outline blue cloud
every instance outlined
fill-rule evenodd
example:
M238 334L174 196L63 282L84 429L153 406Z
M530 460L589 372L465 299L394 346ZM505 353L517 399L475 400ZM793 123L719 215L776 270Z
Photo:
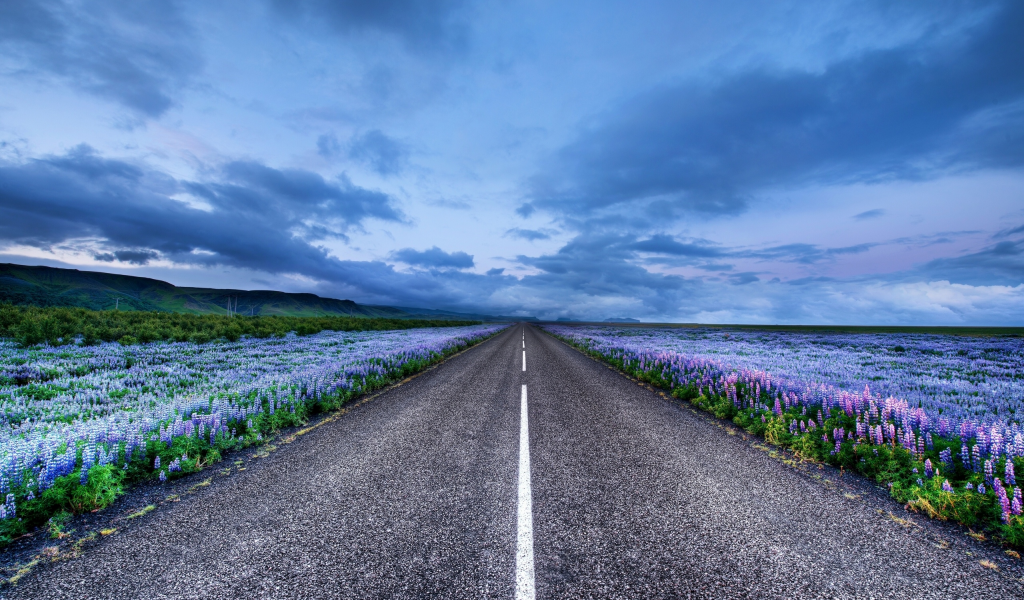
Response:
M347 35L363 33L369 31L395 36L413 50L442 51L458 50L464 47L466 40L465 28L458 19L458 11L463 3L459 0L272 0L271 4L281 15L304 24L315 24L324 23L340 34Z
M531 195L519 212L525 217L538 208L550 211L573 223L586 222L609 210L653 223L689 214L726 215L743 212L760 192L770 187L928 178L951 172L983 168L1021 167L1024 161L1024 41L1024 3L1009 1L993 7L985 5L963 20L978 22L955 35L933 30L912 41L891 48L867 51L838 60L815 72L766 65L701 80L696 78L652 88L594 120L573 142L563 147L531 181Z
M468 269L474 267L474 261L472 256L464 252L456 252L448 253L435 246L423 251L417 251L411 248L406 248L395 251L389 255L393 259L414 266L441 269L447 268L460 269Z
M82 2L20 0L0 3L0 46L7 59L25 67L17 72L24 76L39 76L40 72L50 74L96 96L111 99L146 117L159 117L175 104L180 93L202 69L203 61L197 50L200 46L194 30L182 15L176 2L128 3L97 0Z
M513 228L506 231L505 235L509 237L521 239L529 241L543 240L550 239L552 234L556 232L549 230L538 230L519 228Z
M388 195L354 185L344 177L332 182L308 171L271 168L256 162L233 161L204 181L181 181L146 166L105 158L87 146L79 146L66 154L21 162L0 162L0 241L47 249L85 239L99 239L99 256L136 264L159 255L182 264L234 266L272 273L304 273L311 276L328 276L328 254L315 243L330 236L344 238L345 232L369 219L398 222L405 218ZM209 204L209 210L195 208L171 197L186 193Z
M853 216L854 220L868 220L878 218L885 214L885 209L870 209L872 210L865 211Z
M372 130L354 137L350 142L348 153L350 158L365 163L378 173L385 176L397 174L403 170L408 157L408 150L405 145L384 134L379 130Z

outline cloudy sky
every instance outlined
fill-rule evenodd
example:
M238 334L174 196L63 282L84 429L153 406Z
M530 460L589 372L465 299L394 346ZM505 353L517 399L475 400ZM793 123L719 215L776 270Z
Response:
M582 319L621 317L674 322L984 324L1024 324L1024 2L943 0L577 2L420 0L273 0L238 2L21 1L0 3L0 262L65 266L156 277L180 285L306 291L368 303Z

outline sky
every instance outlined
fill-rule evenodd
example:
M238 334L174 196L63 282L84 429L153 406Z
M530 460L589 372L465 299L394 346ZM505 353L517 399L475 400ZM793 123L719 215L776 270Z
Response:
M632 318L650 322L957 325L1024 325L1024 4L1018 0L906 0L582 2L419 0L263 0L215 2L23 1L0 3L0 262L69 267L158 278L178 285L310 292L363 303L581 320Z

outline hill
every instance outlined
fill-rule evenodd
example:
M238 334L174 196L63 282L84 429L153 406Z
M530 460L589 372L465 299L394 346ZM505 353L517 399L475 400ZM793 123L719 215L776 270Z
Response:
M227 314L229 304L236 313L246 315L277 316L351 316L393 318L417 318L501 321L521 318L484 315L471 315L447 311L358 304L352 301L320 297L314 294L259 290L218 289L175 286L167 282L150 278L41 266L26 266L0 262L0 303L10 303L17 306L70 307L105 310L153 311L198 314Z

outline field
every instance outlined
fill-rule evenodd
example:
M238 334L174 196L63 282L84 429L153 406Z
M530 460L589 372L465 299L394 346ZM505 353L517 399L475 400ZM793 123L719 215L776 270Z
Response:
M1015 472L1024 468L1024 340L1016 336L962 336L916 333L864 333L706 328L661 328L545 325L547 331L645 381L672 390L674 394L810 460L818 460L864 474L887 486L894 497L909 508L939 518L988 529L1014 546L1024 545L1021 487L1016 484Z
M350 398L393 382L505 328L504 324L383 331L324 332L303 336L227 339L201 344L190 342L159 342L144 344L103 343L24 347L11 340L0 341L0 545L44 522L109 505L127 484L147 479L164 480L199 470L220 459L224 452L254 444L281 428L303 423L311 414L336 408Z

